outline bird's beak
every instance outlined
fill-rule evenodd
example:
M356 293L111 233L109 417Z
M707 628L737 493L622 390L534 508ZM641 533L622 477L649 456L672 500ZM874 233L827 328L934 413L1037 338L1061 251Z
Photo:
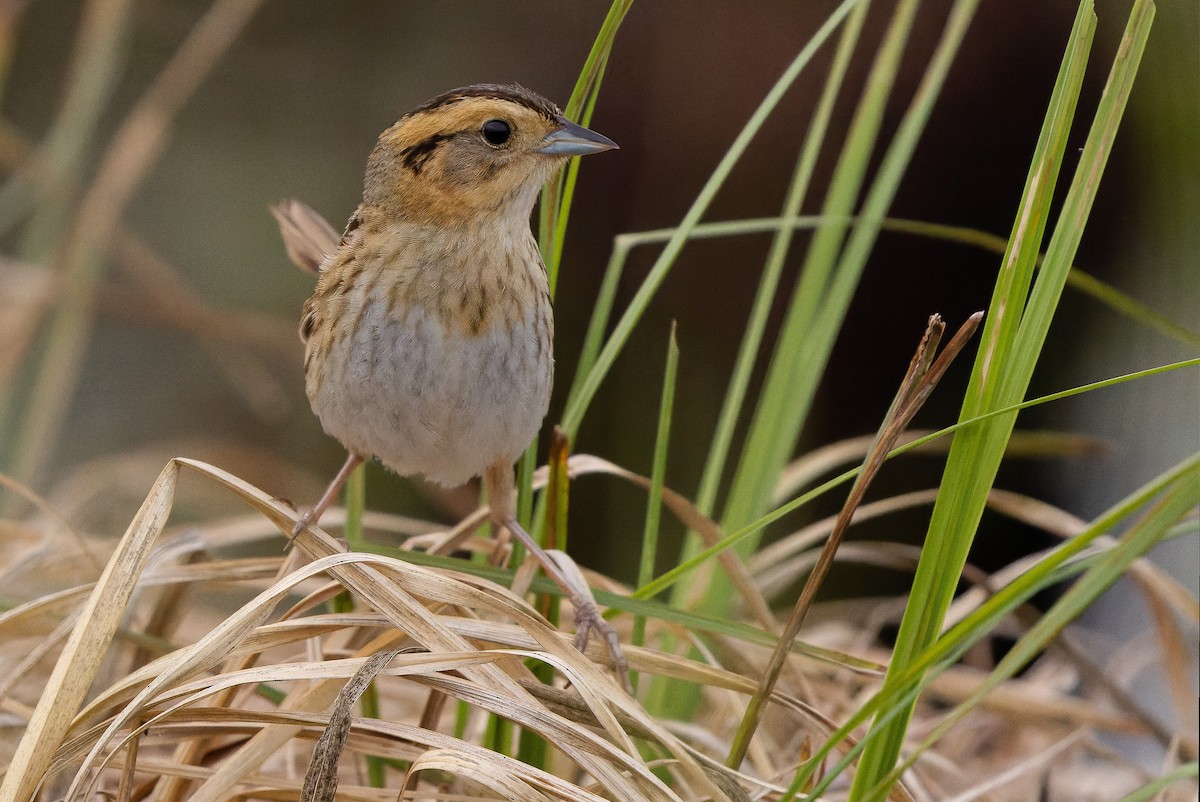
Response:
M546 136L538 152L546 155L559 156L580 156L618 148L617 144L605 136L564 119L561 123L561 127Z

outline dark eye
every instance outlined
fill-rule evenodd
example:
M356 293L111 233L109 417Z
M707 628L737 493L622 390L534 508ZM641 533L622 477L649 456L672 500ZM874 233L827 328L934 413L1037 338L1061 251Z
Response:
M498 119L492 119L484 123L481 129L482 135L488 143L494 146L500 146L506 143L510 139L512 131L510 125L506 121Z

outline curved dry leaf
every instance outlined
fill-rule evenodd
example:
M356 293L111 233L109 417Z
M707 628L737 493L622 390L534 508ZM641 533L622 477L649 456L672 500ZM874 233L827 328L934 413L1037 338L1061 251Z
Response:
M59 620L76 608L79 603L95 591L95 583L87 584L54 592L18 605L0 613L0 640L16 639L22 637L42 634L56 626Z
M987 583L974 585L954 599L949 608L943 624L942 631L947 631L981 605L999 590L1018 579L1039 562L1055 551L1055 549L1047 549L1026 556L1013 562L990 575ZM1073 558L1074 562L1105 550L1112 544L1111 540L1106 544L1102 542L1103 538L1098 538Z
M498 798L518 802L550 802L551 798L542 793L511 772L491 763L480 763L475 757L470 757L455 750L435 749L424 752L412 765L406 778L406 784L414 780L422 771L437 771L468 779ZM603 802L603 799L572 786L568 795L557 795L559 799L576 800L593 800Z
M727 549L717 555L718 563L725 571L740 596L744 606L763 629L771 633L777 629L777 623L769 606L757 588L743 562L735 551ZM712 546L724 538L725 534L717 523L703 513L686 497L668 487L663 487L662 503L691 530L697 532L706 546ZM590 474L604 474L623 479L645 490L650 490L650 479L602 458L588 454L575 454L568 458L568 474L572 478ZM540 487L549 475L544 465L535 472L535 484Z
M723 743L745 695L753 691L752 668L766 647L743 649L741 663L727 670L646 648L628 650L638 670L696 684L710 694L704 720L684 727L652 719L634 700L616 692L608 672L571 648L569 634L551 626L522 599L484 579L373 555L341 553L319 530L302 544L318 561L270 581L280 566L280 558L212 560L182 566L147 556L138 586L226 587L235 582L260 591L224 623L186 647L110 681L72 722L69 737L56 746L44 778L68 768L73 774L86 754L85 772L103 765L150 725L156 737L137 741L139 769L164 765L159 794L185 788L196 802L216 802L249 787L264 794L297 795L300 783L285 774L330 720L324 712L347 680L374 651L427 638L451 648L399 656L376 677L384 710L405 710L402 721L353 718L346 733L346 768L370 754L411 763L432 750L444 749L499 777L514 794L526 793L521 783L550 799L605 798L652 800L741 797L725 780L707 775L710 761L696 750L705 742ZM876 681L847 667L821 665L803 671L802 681L772 695L778 725L761 742L769 749L752 763L766 777L788 772L773 755L798 755L800 734L829 734L840 710L849 709ZM553 742L591 784L582 788L492 754L480 746L415 726L430 692L464 701L471 709L505 718ZM1141 733L1133 718L1102 713L1089 699L1074 699L1056 687L1016 680L995 690L980 713L1024 729L1080 726ZM11 633L53 613L55 623L72 614L90 589L75 588L0 614L0 633ZM258 519L280 531L291 527L295 512L258 490L201 463L180 461L227 486L268 517ZM320 599L346 586L381 609L287 617L310 612ZM972 674L952 668L931 686L931 700L956 699L978 686ZM1012 496L1002 500L1009 512L1065 530L1071 517ZM542 661L564 678L571 691L540 685L522 667L526 660ZM897 561L887 545L848 543L843 558ZM337 798L379 800L379 791L353 785L350 771L344 771ZM280 708L261 714L255 688L289 689ZM664 760L649 764L631 750L632 738L657 743ZM200 766L214 746L183 752L183 744L225 744L217 770ZM173 761L155 761L149 744L181 744ZM184 552L209 539L203 529L176 541ZM579 467L620 476L602 460L586 457ZM936 705L918 710L917 729L938 716ZM216 525L253 529L252 519L241 516ZM1159 594L1177 605L1193 597L1168 590ZM670 780L651 779L656 764L675 774ZM480 736L483 715L472 716L471 738ZM277 602L311 592L290 610ZM884 500L882 510L905 503L900 497ZM1002 766L1025 759L1013 750Z
M284 595L299 581L324 570L337 559L329 559L302 567L261 593L253 600L229 616L197 642L156 660L136 673L140 675L153 668L153 677L109 723L90 750L71 785L66 797L75 799L86 783L89 793L99 776L90 774L89 769L101 765L100 753L119 732L132 724L157 694L176 682L214 665L230 653L234 647L269 615ZM109 702L103 693L79 714L82 721Z
M1086 521L1056 506L1024 494L994 488L988 493L987 506L992 510L1061 538L1073 537L1084 531L1089 526Z
M854 467L864 459L876 439L875 433L838 441L810 451L789 463L781 473L772 494L772 503L778 505L788 500L802 488L811 485L820 477L838 468ZM896 446L902 446L929 434L933 430L908 430L899 437ZM948 446L938 446L939 441L934 441L918 450L936 451L939 447L944 451Z
M1192 592L1166 570L1149 559L1140 558L1129 566L1129 574L1136 578L1147 592L1154 595L1178 614L1190 621L1193 625L1200 624L1200 602Z
M837 518L836 514L812 523L763 547L749 559L748 564L763 594L769 598L784 585L793 581L799 573L792 557L822 544L832 530ZM901 494L862 505L855 512L854 523L859 523L901 510L932 503L936 500L937 490L931 489ZM807 562L814 562L817 555L813 555Z
M39 640L28 652L18 653L20 659L15 666L0 673L0 700L6 698L13 689L23 679L37 666L48 653L59 646L69 635L76 622L75 616L69 614L47 635Z
M4 570L0 575L0 586L11 589L13 580L19 573L30 570L24 566L31 560L46 562L45 556L52 554L58 562L75 562L62 560L65 555L75 552L85 565L75 567L76 574L81 569L92 571L94 575L99 575L105 564L109 547L107 541L102 545L90 539L78 530L47 500L23 483L5 475L0 475L0 487L6 488L38 509L44 517L55 524L48 532L34 532L32 528L17 530L24 538L40 541L34 553L21 562L13 563L9 561L13 555L12 541L16 539L17 531L3 532L2 539L7 543ZM2 522L8 526L15 525L10 522Z
M351 677L336 697L328 724L315 745L301 793L301 802L332 802L338 787L338 765L349 731L354 705L380 671L403 650L397 648L379 652L366 659L361 666Z
M150 553L151 546L170 513L178 471L173 462L164 469L123 537L79 615L78 620L50 676L0 785L0 798L28 799L43 781L46 772L103 660Z
M772 502L778 505L793 497L803 488L813 484L821 477L837 469L853 468L862 462L875 439L873 434L838 441L813 450L799 457L785 467L773 491ZM1093 454L1103 450L1103 441L1093 437L1066 432L1040 431L1014 431L1006 448L1006 455L1016 457L1036 457ZM951 441L950 437L941 437L917 447L911 454L944 454L948 452ZM931 429L909 429L896 441L896 448L933 433Z
M534 613L525 602L497 586L475 578L426 568L378 555L340 553L338 544L318 530L304 533L297 541L298 546L319 560L301 570L324 569L430 651L476 651L468 641L449 630L419 600L493 611L516 621L533 634L540 647L548 652L544 659L555 659L568 666L595 695L591 700L596 718L618 743L627 739L606 707L611 706L642 721L643 725L657 734L664 749L679 758L694 785L707 789L717 798L721 796L683 746L662 729L597 666L562 641L556 630ZM555 736L560 733L545 733L563 752L620 799L635 792L635 788L652 789L650 798L672 798L672 794L638 759L635 751L623 751L585 731L583 741ZM191 460L181 459L176 461L226 486L275 523L282 532L290 532L297 514L263 492L225 471ZM498 704L501 697L506 705L516 700L519 711L538 704L503 670L488 663L463 670L464 679L485 690L478 703ZM553 720L537 716L523 724L543 734Z

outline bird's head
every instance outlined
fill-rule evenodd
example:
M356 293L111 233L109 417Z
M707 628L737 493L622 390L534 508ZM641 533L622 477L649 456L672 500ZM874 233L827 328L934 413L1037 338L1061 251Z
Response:
M553 103L523 87L482 84L455 89L431 100L408 113L381 135L369 161L365 181L364 201L412 220L445 223L494 215L527 221L539 189L570 157L617 148L612 140L568 121Z

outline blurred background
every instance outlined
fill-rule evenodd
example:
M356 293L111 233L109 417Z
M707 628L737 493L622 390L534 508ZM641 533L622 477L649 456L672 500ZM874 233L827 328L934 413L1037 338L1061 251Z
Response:
M72 523L91 533L118 536L170 456L207 460L301 506L312 503L344 457L337 443L324 436L304 397L297 317L314 281L289 264L267 207L285 197L301 197L341 228L359 199L363 166L378 133L408 109L449 88L476 82L519 82L564 105L608 7L608 2L280 2L172 0L0 0L0 136L4 173L0 196L0 457L4 470L46 496ZM618 36L592 124L623 149L583 164L556 298L558 386L548 425L558 416L615 234L675 225L765 92L836 4L832 2L652 0L635 4ZM1080 267L1193 331L1200 320L1200 6L1192 0L1161 0L1147 53L1079 255ZM1065 0L983 2L892 208L892 215L1008 234L1077 3ZM682 360L666 483L693 496L770 237L761 236L690 243L591 408L574 448L649 473L668 328L676 319ZM930 313L941 312L952 329L988 302L1000 257L978 249L884 232L834 353L799 451L876 430ZM998 485L1043 499L1087 519L1200 446L1200 375L1193 369L1085 395L1022 414L1019 429L1074 431L1098 439L1086 456L1011 461ZM1195 355L1196 347L1140 326L1068 288L1031 396ZM832 53L827 45L776 111L712 206L708 221L776 215ZM590 477L572 487L572 551L581 562L630 580L646 502L643 492L611 479ZM434 493L375 467L369 475L368 506L448 521L474 503L474 492ZM804 211L815 213L887 16L886 2L871 14ZM884 125L886 139L911 97L951 6L941 0L923 4ZM1128 11L1125 0L1100 0L1097 39L1079 118L1089 122ZM1044 536L986 515L974 559L989 570L1047 544ZM916 422L921 427L953 422L974 351L971 347ZM884 470L874 496L937 485L940 460L913 457L902 470ZM918 541L927 510L852 531L852 536ZM177 515L242 510L225 493L189 485ZM1200 570L1196 540L1167 543L1163 557L1194 590ZM618 308L632 295L658 251L637 249L624 276ZM775 332L808 239L797 236L769 335ZM1140 620L1137 605L1118 600L1101 613L1104 627ZM781 530L836 511L839 496L805 509ZM128 116L147 96L161 100L130 129ZM1087 132L1081 128L1067 149L1068 176ZM668 522L666 554L675 551L682 530ZM187 41L182 70L162 72Z

